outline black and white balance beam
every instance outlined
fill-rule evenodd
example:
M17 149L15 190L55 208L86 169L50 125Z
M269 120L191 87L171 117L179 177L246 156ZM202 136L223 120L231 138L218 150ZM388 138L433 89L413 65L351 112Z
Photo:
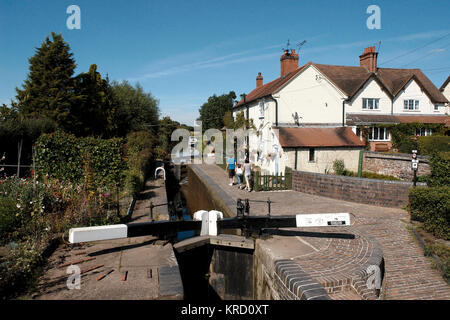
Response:
M350 226L350 213L305 214L274 216L247 216L223 219L223 213L213 210L208 212L203 210L195 213L193 221L162 221L138 223L111 225L69 229L69 243L75 243L106 240L135 237L144 236L161 236L173 234L180 231L201 230L200 235L205 235L216 236L221 229L244 229L255 230L267 228L317 227L327 227Z

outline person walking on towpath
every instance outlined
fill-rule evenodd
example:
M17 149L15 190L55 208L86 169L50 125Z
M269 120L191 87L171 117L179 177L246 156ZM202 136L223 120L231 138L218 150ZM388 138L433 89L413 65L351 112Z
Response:
M243 165L241 164L237 164L236 172L236 176L239 190L240 189L244 188L243 187L241 182L243 182Z
M248 158L245 159L244 170L244 175L246 184L246 188L245 189L249 192L251 191L250 182L250 178L251 174L252 166L250 163Z
M229 185L232 186L234 182L235 171L236 163L236 159L232 156L227 159L227 168L229 180Z

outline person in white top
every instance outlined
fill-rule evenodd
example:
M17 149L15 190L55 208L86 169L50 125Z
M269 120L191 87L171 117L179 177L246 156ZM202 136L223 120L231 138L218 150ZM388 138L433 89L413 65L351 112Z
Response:
M242 185L241 181L243 181L243 168L241 164L238 164L237 167L236 172L236 176L238 184L238 188L240 188L240 190Z
M250 182L250 178L251 174L252 166L250 163L248 158L245 159L244 170L244 175L246 184L246 188L245 189L249 192L251 191Z

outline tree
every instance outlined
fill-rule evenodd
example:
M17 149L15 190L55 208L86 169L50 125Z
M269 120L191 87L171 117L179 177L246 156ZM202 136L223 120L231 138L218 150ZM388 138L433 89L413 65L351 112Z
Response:
M66 129L78 136L86 136L90 135L106 137L110 137L116 128L114 121L115 114L115 110L112 105L112 96L108 81L102 78L101 74L97 72L97 65L94 64L89 67L89 72L80 74L74 78L74 91L77 97L77 101L71 106L68 124Z
M231 111L227 111L224 116L223 118L223 122L226 128L229 129L235 129L233 130L242 129L252 129L256 131L258 130L254 124L253 119L246 119L243 111L237 113L236 115L236 119L234 119Z
M72 76L76 67L69 45L65 42L60 34L56 34L51 32L52 41L48 36L40 47L36 49L36 54L29 59L29 74L22 87L22 89L16 88L18 105L20 114L28 118L47 118L56 122L59 126L63 126L66 122L72 105L75 101L76 97L74 93L73 80Z
M114 110L114 123L116 135L121 136L126 136L129 132L145 130L149 131L156 135L159 118L159 101L152 96L151 93L145 93L142 87L138 84L133 87L126 81L121 82L113 81L110 88L111 92L112 106Z
M204 131L211 128L222 129L224 125L223 118L227 112L232 110L234 100L236 97L235 91L231 91L227 94L224 94L220 96L212 95L214 96L209 97L207 102L203 104L199 110L200 116L198 120L202 121L202 127Z

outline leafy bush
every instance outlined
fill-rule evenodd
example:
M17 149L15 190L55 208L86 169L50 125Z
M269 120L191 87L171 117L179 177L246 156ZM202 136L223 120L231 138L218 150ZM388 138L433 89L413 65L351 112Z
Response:
M362 172L362 176L363 178L376 179L394 181L399 181L402 180L398 178L393 176L388 175L384 175L366 171L364 171Z
M38 177L42 179L45 176L63 181L70 181L76 183L82 183L86 178L86 162L88 162L88 166L92 172L92 178L95 182L97 186L120 183L125 178L123 174L127 167L123 147L123 140L116 138L107 140L90 137L82 138L76 138L74 135L58 131L50 134L44 134L36 141L36 162Z
M450 239L450 186L443 186L439 187L418 187L410 189L409 196L409 209L412 220L422 221L424 229L438 237L448 240Z
M127 172L126 180L125 184L127 189L133 197L137 197L139 193L142 189L144 182L144 178L139 170L136 169L132 169Z
M18 220L17 213L16 200L9 197L0 197L0 236L2 239L6 239L6 235L14 231L18 224L19 218Z
M415 149L415 143L413 139L417 131L424 129L431 129L434 135L438 135L444 133L446 129L444 124L425 124L417 122L412 123L403 123L392 125L385 125L390 131L392 139L393 147L398 149L402 153L411 153L411 150ZM421 137L418 138L421 139Z
M415 142L413 139L413 137L405 137L403 140L397 143L397 148L399 153L405 153L410 154L412 150L414 150L416 147Z
M142 189L150 167L151 160L153 157L152 149L156 139L148 131L139 131L137 132L133 132L127 135L127 143L128 165L129 168L126 173L125 184L126 188L135 198Z
M431 155L437 152L450 152L450 137L441 135L432 135L430 136L424 136L418 137L418 150L420 154L425 155Z
M345 169L345 165L343 160L338 159L333 162L333 169L336 175L344 175Z
M450 152L441 152L439 153L434 153L431 157L430 164L431 170L431 174L428 180L428 184L431 186L450 186Z
M21 243L10 243L8 255L0 260L0 298L13 298L19 291L29 287L30 282L37 274L39 270L38 268L43 259L42 257L43 247L41 243L31 240L20 242Z

